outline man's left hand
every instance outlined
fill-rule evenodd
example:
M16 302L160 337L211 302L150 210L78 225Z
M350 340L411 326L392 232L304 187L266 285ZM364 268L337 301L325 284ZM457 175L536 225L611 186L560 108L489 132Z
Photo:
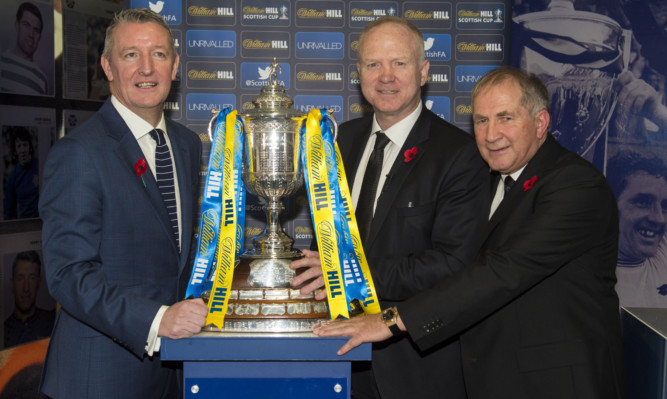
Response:
M339 336L347 336L352 337L337 352L338 355L343 355L363 343L368 342L378 342L383 341L391 337L392 333L381 319L381 314L376 314L372 315L366 315L354 317L348 320L332 321L320 326L316 326L313 331L314 334L322 337Z

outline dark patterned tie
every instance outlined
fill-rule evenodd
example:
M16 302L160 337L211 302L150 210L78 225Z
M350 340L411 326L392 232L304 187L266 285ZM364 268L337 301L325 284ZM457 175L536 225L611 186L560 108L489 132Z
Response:
M150 132L151 137L155 140L157 144L155 154L155 163L156 167L155 173L156 181L162 197L165 206L167 210L178 248L180 247L178 221L176 197L175 192L174 174L170 152L165 139L163 131L159 129L155 129Z
M505 195L510 191L515 182L513 178L511 176L507 175L504 180L504 191Z
M375 144L367 164L355 213L362 243L365 241L370 231L371 222L373 218L375 199L379 180L382 168L384 153L384 149L391 140L382 132L377 132Z

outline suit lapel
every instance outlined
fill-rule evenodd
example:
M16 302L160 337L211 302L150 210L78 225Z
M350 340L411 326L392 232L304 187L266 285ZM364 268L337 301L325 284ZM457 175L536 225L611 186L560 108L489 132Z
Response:
M354 132L350 132L351 141L343 153L347 154L343 161L350 192L354 186L356 174L367 142L372 132L370 131L372 127L372 116L367 122L360 125L358 131Z
M422 157L428 150L428 146L425 144L429 138L431 125L429 111L422 107L422 112L414 125L396 158L385 182L377 203L369 235L366 241L366 246L370 248L387 217L388 212L392 209L397 196L404 187L411 170L417 165ZM414 158L410 162L405 162L404 154L407 150L417 147L417 152Z
M189 247L191 242L193 221L192 209L193 209L192 197L190 194L190 188L193 184L190 173L187 173L189 158L187 152L189 145L174 122L167 120L167 126L172 148L178 181L180 198L181 220L181 261L178 268L182 269L187 261Z
M485 240L490 236L497 225L508 217L525 196L528 195L528 190L537 189L531 185L529 186L523 186L535 176L534 185L539 185L541 178L547 174L549 169L557 162L558 158L562 153L563 149L553 137L549 134L546 140L535 155L529 162L517 180L512 189L505 196L488 223L483 236Z
M101 109L103 117L106 123L108 135L117 141L118 145L115 150L132 180L131 184L139 188L147 200L151 202L151 207L156 213L162 225L165 232L168 236L174 250L177 250L175 237L173 233L168 214L155 180L152 173L148 171L142 175L144 181L136 176L135 165L139 159L144 158L144 155L135 138L128 127L108 99Z

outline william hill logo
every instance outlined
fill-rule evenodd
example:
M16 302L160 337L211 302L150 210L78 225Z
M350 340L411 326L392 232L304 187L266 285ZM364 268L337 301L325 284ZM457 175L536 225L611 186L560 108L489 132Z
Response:
M438 83L445 83L449 82L448 75L446 74L433 74L429 75L428 80L429 82Z
M350 73L350 83L353 84L360 84L359 73L357 70L355 70Z
M472 18L481 17L480 13L479 11L469 10L459 10L458 15L460 17Z
M263 229L260 227L246 227L245 230L245 235L246 237L250 236L250 237L258 235L261 233L262 233Z
M188 71L188 79L193 80L209 80L207 81L216 80L234 80L233 71L209 71L203 70L193 69Z
M244 6L243 8L243 12L247 14L278 14L279 12L277 7L270 7L262 8L254 6Z
M193 16L204 16L213 17L217 16L228 17L233 17L234 13L233 8L229 7L224 7L210 8L202 6L189 6L188 9L188 15Z
M499 43L481 43L465 42L461 42L457 44L457 50L460 52L502 52L502 45Z
M178 102L170 102L168 101L164 103L164 109L167 110L180 110L180 107Z
M298 81L306 82L321 81L343 81L340 73L335 72L317 73L313 72L299 71L296 77Z
M349 109L351 113L361 114L362 113L372 113L373 109L371 105L367 104L357 103L353 103L352 105L351 103Z
M251 110L255 108L254 104L250 101L246 102L245 101L242 105L242 110L245 111Z
M313 237L313 232L312 228L303 226L297 226L294 231L295 233L295 238L298 239L312 239Z
M461 104L456 107L456 113L460 115L472 115L472 105L467 105Z
M436 11L410 10L406 10L403 16L407 19L414 20L434 20L445 21L450 19L449 11Z
M288 49L287 41L281 40L276 40L264 41L257 39L245 39L242 43L243 49L251 49L255 50L260 49Z
M319 10L303 8L297 9L297 17L305 19L314 19L331 18L335 18L339 19L343 17L342 10L338 9L331 9Z

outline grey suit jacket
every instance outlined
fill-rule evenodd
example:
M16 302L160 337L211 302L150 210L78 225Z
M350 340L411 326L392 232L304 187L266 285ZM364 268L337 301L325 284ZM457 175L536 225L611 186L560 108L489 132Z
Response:
M167 127L179 182L182 222L182 252L178 250L165 207L151 172L143 173L143 181L135 173L135 163L144 156L135 138L108 99L100 110L89 121L54 144L45 166L43 191L40 196L40 212L43 219L43 252L46 277L50 293L61 305L49 346L42 381L42 391L52 397L141 398L160 397L173 380L173 372L161 364L158 355L148 359L144 349L150 326L160 306L173 304L179 300L179 278L189 274L188 250L191 245L202 145L196 134L167 119Z

